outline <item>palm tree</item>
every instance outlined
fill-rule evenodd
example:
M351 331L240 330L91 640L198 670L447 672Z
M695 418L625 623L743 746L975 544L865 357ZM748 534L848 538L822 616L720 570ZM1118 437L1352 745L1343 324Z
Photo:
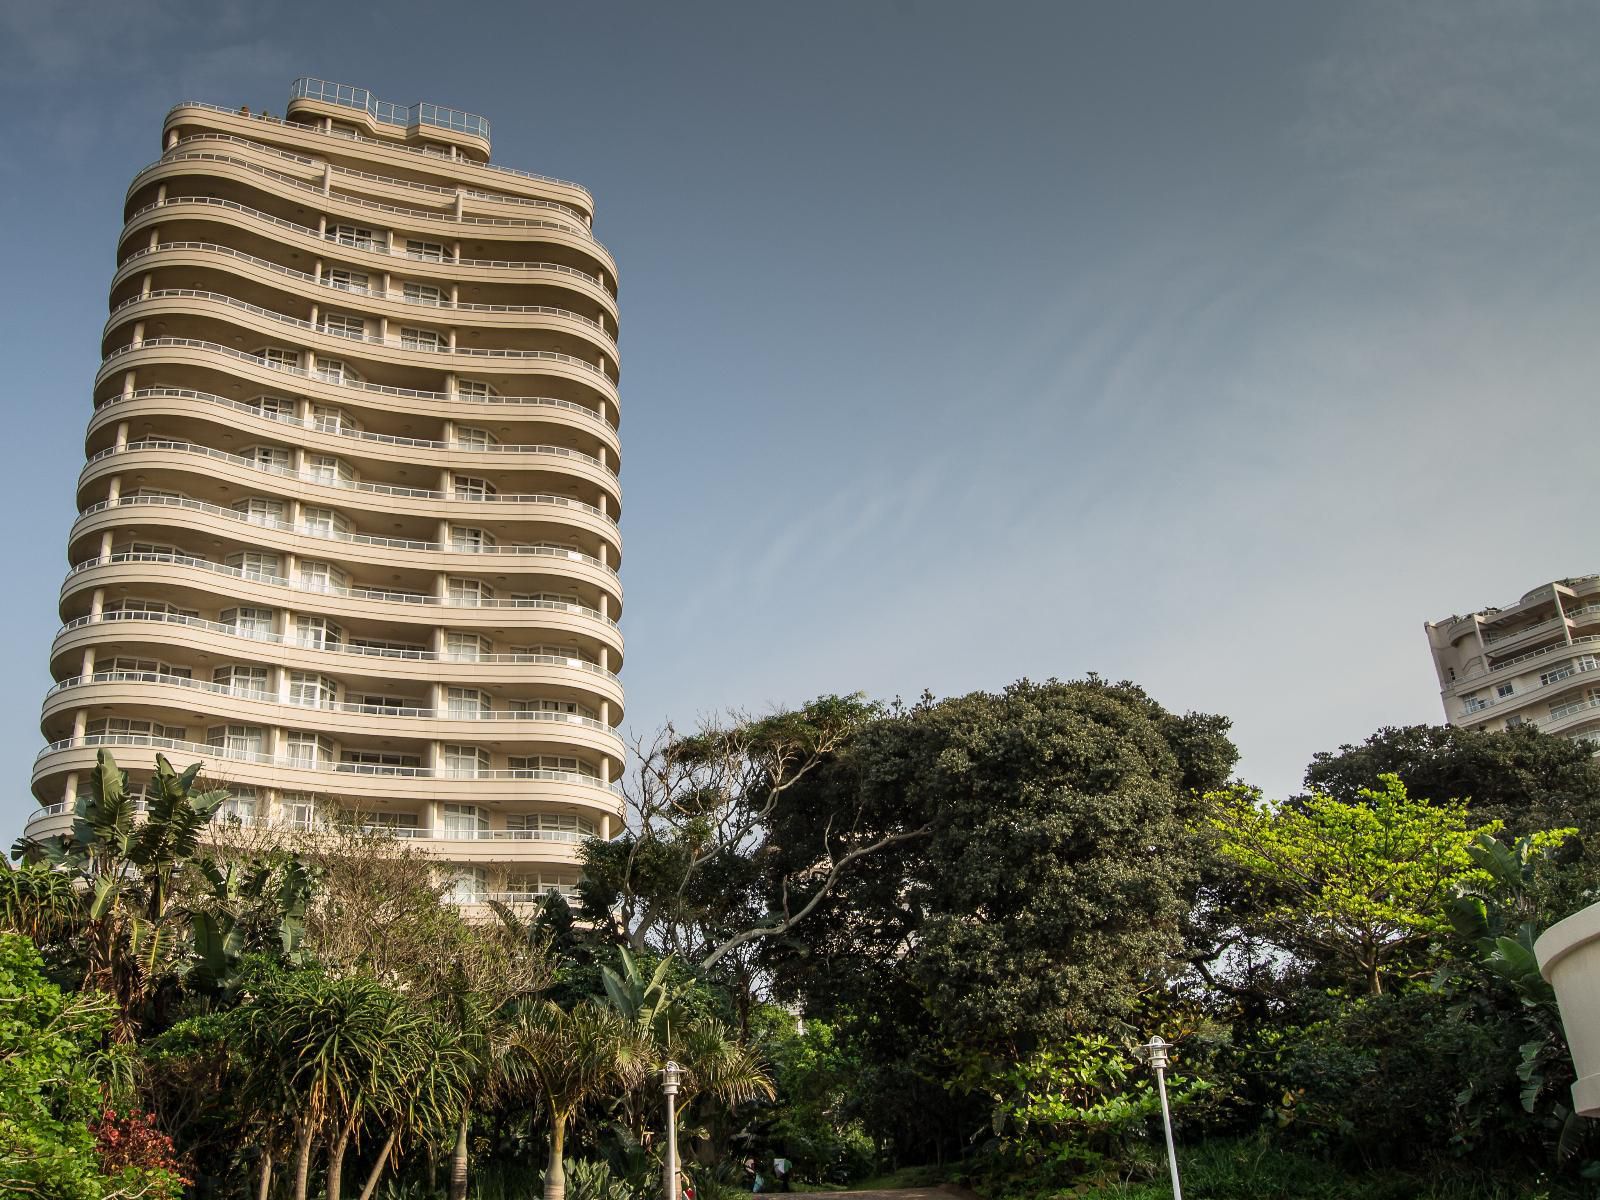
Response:
M581 1002L568 1012L549 1001L523 1007L509 1043L515 1073L544 1102L551 1125L549 1161L544 1178L544 1200L565 1200L564 1147L567 1130L583 1104L613 1086L631 1088L648 1073L651 1046L620 1016L611 1009L591 1001Z

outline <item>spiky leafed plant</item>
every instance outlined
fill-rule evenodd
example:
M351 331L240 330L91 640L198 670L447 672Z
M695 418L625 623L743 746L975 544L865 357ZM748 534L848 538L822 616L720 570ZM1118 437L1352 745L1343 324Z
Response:
M523 1006L509 1043L513 1070L523 1091L542 1099L551 1126L549 1160L544 1179L544 1200L565 1200L564 1150L567 1131L583 1104L611 1088L625 1089L636 1085L647 1071L652 1057L650 1043L615 1011L592 1001L583 1001L568 1011L549 1001Z

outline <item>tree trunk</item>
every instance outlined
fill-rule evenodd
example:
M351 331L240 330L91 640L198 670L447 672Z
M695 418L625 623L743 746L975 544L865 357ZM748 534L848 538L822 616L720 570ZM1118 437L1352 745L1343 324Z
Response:
M451 1171L448 1196L450 1200L465 1200L467 1193L468 1167L468 1134L472 1108L468 1105L463 1108L458 1127L456 1142L452 1159Z
M382 1147L360 1194L359 1200L370 1200L384 1170L391 1150L396 1139L397 1129L391 1129Z
M563 1157L566 1116L552 1112L551 1116L552 1124L549 1159L544 1180L543 1200L565 1200L565 1182Z
M312 1143L312 1126L308 1118L302 1125L297 1135L296 1156L296 1170L294 1200L307 1200L308 1181Z
M347 1148L356 1120L352 1117L329 1145L327 1155L326 1182L326 1200L342 1200L342 1168Z
M257 1200L268 1200L271 1185L273 1166L273 1158L270 1146L263 1145L258 1176Z

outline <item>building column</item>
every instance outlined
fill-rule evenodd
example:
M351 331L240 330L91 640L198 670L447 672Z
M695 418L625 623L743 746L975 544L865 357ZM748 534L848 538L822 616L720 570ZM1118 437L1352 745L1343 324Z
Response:
M72 738L76 741L80 741L86 736L87 714L87 709L79 709L74 712Z
M74 771L67 774L64 783L62 798L62 802L67 805L70 812L76 795L79 777L78 772Z
M113 532L108 530L102 533L99 560L103 562L108 561L112 555L113 537Z
M125 399L131 397L135 389L136 379L136 372L130 370L124 374L121 396Z
M151 296L153 289L153 274L147 273L141 278L141 297L147 299Z
M97 621L102 618L104 610L105 588L95 588L92 594L90 616L92 620Z
M109 505L115 505L120 500L121 486L121 480L120 475L111 477L108 485L107 498L106 503Z
M130 426L129 421L122 421L117 425L115 433L114 446L119 451L126 449L128 442L128 437Z
M136 347L142 345L144 339L145 327L145 323L141 321L135 323L131 344Z
M94 674L96 654L95 648L91 646L85 649L82 656L80 668L80 676L89 677Z

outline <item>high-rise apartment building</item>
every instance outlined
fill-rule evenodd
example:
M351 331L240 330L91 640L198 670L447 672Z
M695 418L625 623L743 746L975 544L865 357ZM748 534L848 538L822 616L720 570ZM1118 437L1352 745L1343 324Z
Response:
M1600 574L1549 582L1531 590L1512 605L1426 623L1447 719L1453 725L1492 730L1532 724L1553 735L1591 740L1600 738L1600 645Z
M49 743L33 767L33 837L69 828L72 800L103 746L140 782L162 749L180 766L195 759L233 794L227 810L240 820L310 830L335 816L415 841L439 859L458 901L525 900L577 882L579 840L619 828L621 683L617 310L615 262L592 234L592 196L579 185L490 164L487 120L427 103L404 108L345 85L297 80L284 118L186 101L166 114L160 159L136 175L127 192L68 559L41 728Z

